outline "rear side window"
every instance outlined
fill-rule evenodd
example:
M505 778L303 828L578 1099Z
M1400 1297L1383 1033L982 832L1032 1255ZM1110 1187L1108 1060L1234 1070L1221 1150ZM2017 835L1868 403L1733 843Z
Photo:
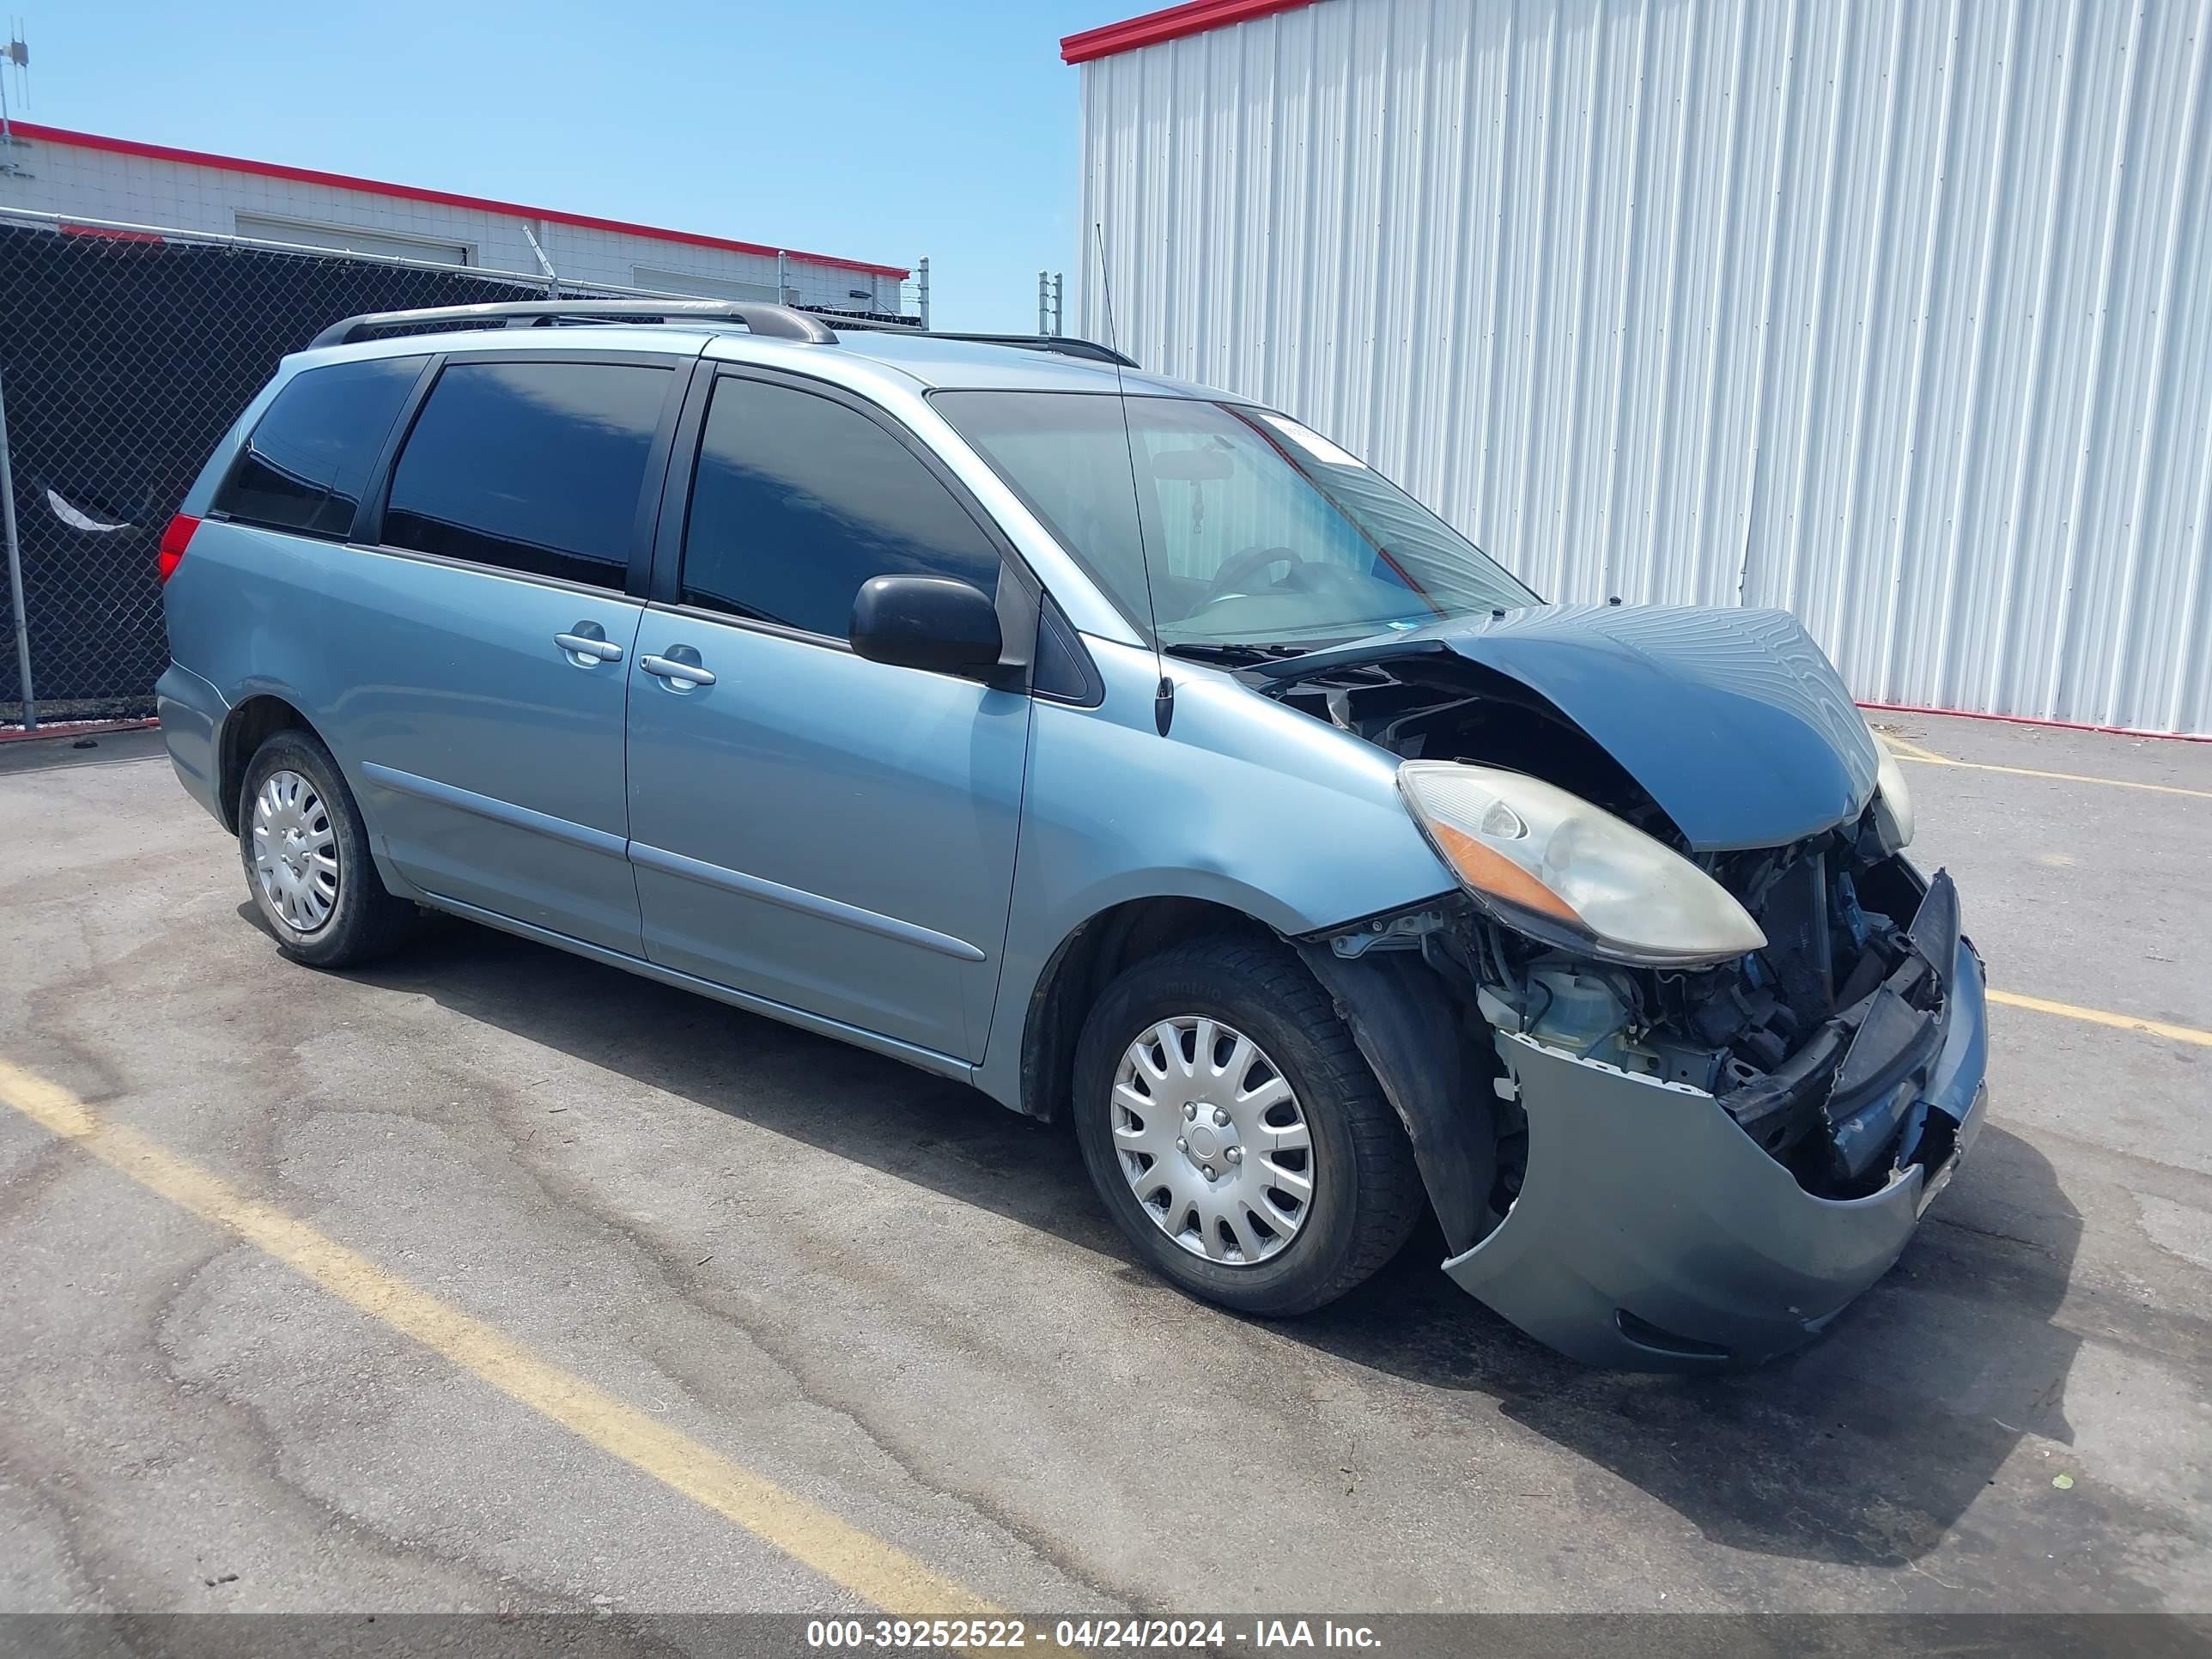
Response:
M682 583L684 601L839 639L848 638L854 602L861 585L878 574L920 574L957 577L995 595L1000 564L997 550L948 489L915 453L872 419L836 401L801 391L733 377L717 382L707 416L685 537Z
M216 499L214 510L240 522L325 537L345 538L379 453L421 370L422 356L362 360L305 370L290 379L263 415Z
M671 369L649 366L543 362L456 363L446 366L425 402L394 470L381 531L385 544L617 589L624 585L647 462L671 383Z

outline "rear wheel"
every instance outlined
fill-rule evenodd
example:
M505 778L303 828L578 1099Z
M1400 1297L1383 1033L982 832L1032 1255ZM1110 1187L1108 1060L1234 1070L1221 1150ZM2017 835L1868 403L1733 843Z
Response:
M370 856L367 833L339 768L323 744L310 732L291 728L271 734L246 768L238 816L240 854L252 900L287 957L309 965L334 969L367 961L395 947L414 930L418 914L413 905L386 892Z
M1279 945L1224 939L1178 946L1128 969L1109 986L1086 1024L1074 1066L1076 1128L1091 1178L1118 1224L1148 1262L1185 1290L1244 1313L1279 1316L1308 1312L1337 1298L1382 1267L1404 1243L1421 1213L1422 1193L1404 1131L1326 995L1296 957Z

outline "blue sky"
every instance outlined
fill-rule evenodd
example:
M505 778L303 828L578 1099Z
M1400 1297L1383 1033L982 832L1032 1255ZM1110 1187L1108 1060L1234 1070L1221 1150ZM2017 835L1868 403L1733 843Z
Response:
M10 112L47 125L347 173L899 264L932 256L933 323L945 328L1034 328L1037 269L1067 270L1077 254L1078 72L1058 60L1061 35L1152 9L1161 0L971 0L953 5L849 0L828 6L694 3L447 3L175 5L141 0L42 5L29 0L30 105Z

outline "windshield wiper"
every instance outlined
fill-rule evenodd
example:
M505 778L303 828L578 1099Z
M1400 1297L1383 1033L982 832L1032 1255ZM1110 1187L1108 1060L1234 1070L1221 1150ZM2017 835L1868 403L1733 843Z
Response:
M1296 658L1316 647L1277 644L1243 644L1226 642L1167 643L1163 648L1169 654L1194 660L1233 666Z

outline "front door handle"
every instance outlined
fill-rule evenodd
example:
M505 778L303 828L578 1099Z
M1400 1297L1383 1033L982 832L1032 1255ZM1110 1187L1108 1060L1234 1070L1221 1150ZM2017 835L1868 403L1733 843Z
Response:
M715 683L716 676L696 661L686 661L667 656L648 653L639 659L639 665L644 672L667 681L672 690L685 690L699 685L710 685ZM671 647L674 650L686 647Z
M623 653L621 647L597 635L596 624L582 623L578 628L593 628L594 633L570 632L557 633L553 641L581 665L589 665L589 661L616 662L620 660Z

